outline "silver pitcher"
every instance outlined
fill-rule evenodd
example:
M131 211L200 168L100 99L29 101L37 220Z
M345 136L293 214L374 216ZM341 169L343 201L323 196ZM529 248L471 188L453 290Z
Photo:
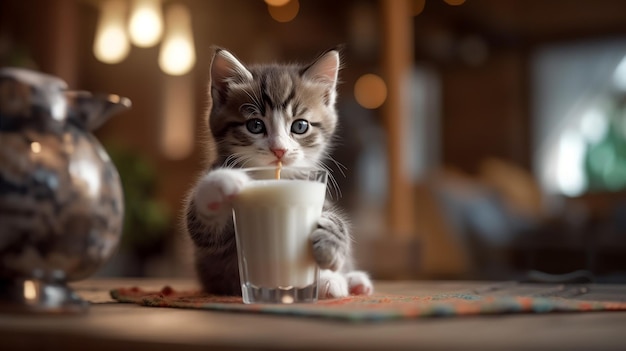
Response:
M21 68L1 68L0 73L0 311L59 313L84 312L89 305L74 293L66 283L89 277L109 259L117 247L122 231L124 208L122 188L118 172L105 150L91 132L114 114L130 108L130 100L116 95L96 95L88 92L68 90L65 82L56 77Z

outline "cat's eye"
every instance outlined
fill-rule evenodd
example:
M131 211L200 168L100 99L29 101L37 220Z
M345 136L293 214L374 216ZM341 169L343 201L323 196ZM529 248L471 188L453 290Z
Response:
M291 130L292 133L298 134L302 134L306 133L309 128L309 122L303 119L298 119L292 123Z
M257 118L253 118L255 119L251 119L246 122L246 127L248 131L254 134L258 134L263 133L266 131L265 125L264 125L263 121Z

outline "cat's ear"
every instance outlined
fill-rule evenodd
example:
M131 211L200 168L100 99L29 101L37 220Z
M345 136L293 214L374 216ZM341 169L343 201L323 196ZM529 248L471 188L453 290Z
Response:
M302 74L305 77L320 83L328 84L330 88L334 89L337 83L338 73L340 66L340 58L339 51L335 49L331 49L323 54L311 64L303 69Z
M338 77L338 72L340 68L340 58L339 51L335 49L331 49L323 54L311 64L303 69L301 73L303 77L324 85L326 89L324 97L325 103L330 106L334 104L337 95L336 88Z
M253 79L251 72L229 52L223 49L216 49L211 64L211 69L210 69L212 89L216 89L222 96L228 89L228 85L232 83L241 83L249 81Z

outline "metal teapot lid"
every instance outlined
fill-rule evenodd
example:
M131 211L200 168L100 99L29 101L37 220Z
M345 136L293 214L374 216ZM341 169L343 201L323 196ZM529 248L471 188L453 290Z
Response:
M131 104L130 99L112 94L93 94L89 92L68 90L67 83L58 77L24 68L7 67L0 69L0 130L20 128L25 123L46 124L55 121L64 123L67 119L90 131L98 127L113 114L130 108Z
M60 121L66 119L66 102L62 92L67 88L67 83L58 77L22 68L7 67L0 69L0 116L3 119L13 117L32 117L33 112L46 113L54 119Z

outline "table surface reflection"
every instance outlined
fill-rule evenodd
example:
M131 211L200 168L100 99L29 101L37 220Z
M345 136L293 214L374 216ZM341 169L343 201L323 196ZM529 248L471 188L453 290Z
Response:
M257 349L266 350L361 350L446 349L626 349L626 312L558 313L539 315L535 314L491 316L476 316L457 318L430 318L367 324L353 324L334 321L291 317L164 308L148 308L130 304L120 304L111 299L108 292L111 288L135 286L158 289L165 285L180 289L196 287L193 281L184 279L92 279L72 284L77 292L92 303L88 314L78 316L52 316L0 315L0 348L4 350L52 349L57 350L241 350ZM432 294L489 288L495 282L444 281L377 281L376 291L397 294ZM626 301L626 285L602 285L600 294L591 298ZM545 284L535 289L546 289Z

